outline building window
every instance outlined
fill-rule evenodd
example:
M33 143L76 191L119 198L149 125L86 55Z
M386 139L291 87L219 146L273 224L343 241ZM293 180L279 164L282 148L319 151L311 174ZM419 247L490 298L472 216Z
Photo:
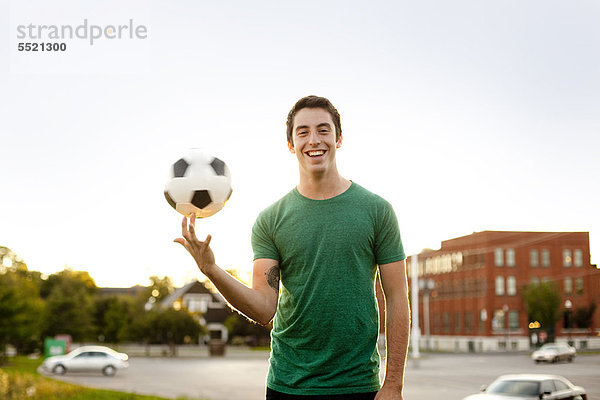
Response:
M574 263L575 267L582 267L583 265L583 254L582 250L578 249L577 249L575 250L574 251Z
M541 263L542 267L549 267L550 265L550 251L547 249L543 249L541 252Z
M465 331L468 332L473 332L473 331L475 327L475 322L474 313L472 312L466 312L465 315L465 322L464 320L465 326Z
M539 265L539 254L537 249L531 249L530 252L530 266L533 267L538 267Z
M494 315L492 321L492 328L494 331L503 330L505 329L505 314L503 310L499 309L494 311Z
M518 329L519 327L519 315L518 311L514 310L510 310L508 314L509 326L510 329Z
M459 312L455 312L454 325L455 323L455 333L460 333L460 314Z
M563 252L563 266L566 267L571 267L572 265L572 259L571 250L567 249L564 249Z
M446 333L450 331L450 320L451 318L449 313L445 312L442 315L442 326L443 332L447 332Z
M533 285L539 285L540 281L538 277L533 277L530 279L530 283Z
M500 248L496 248L494 254L494 262L495 266L502 266L504 265L503 250Z
M500 276L497 276L495 280L495 293L497 296L501 296L505 294L504 285L504 277Z
M509 267L514 267L515 265L515 250L512 248L510 248L506 250L506 265Z
M573 290L573 283L571 278L569 277L568 277L564 279L564 293L567 294L572 294Z
M575 290L576 294L584 294L584 279L581 277L575 279Z
M509 276L507 279L506 283L507 289L507 295L512 296L516 295L517 293L516 282L516 278L513 276Z

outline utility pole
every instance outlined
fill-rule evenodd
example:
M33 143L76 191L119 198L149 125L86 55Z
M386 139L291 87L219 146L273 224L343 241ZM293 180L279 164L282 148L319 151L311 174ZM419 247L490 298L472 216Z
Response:
M419 299L418 266L418 257L416 254L411 256L411 308L412 312L411 321L411 336L412 356L415 360L420 358L419 346L420 338L419 315Z

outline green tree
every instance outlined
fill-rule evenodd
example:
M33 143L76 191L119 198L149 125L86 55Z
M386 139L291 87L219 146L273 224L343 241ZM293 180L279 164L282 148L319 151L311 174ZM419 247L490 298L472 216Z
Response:
M151 284L144 289L146 290L142 290L138 296L137 301L143 310L146 304L153 306L157 304L175 290L171 278L167 276L161 278L154 275L149 278Z
M55 286L62 286L66 285L82 291L91 296L96 294L98 289L93 279L87 271L77 271L67 268L62 271L51 275L45 280L42 282L41 293L42 298L48 298Z
M146 293L148 297L154 297L158 303L162 300L175 290L171 278L167 276L161 278L157 276L152 276L148 279L150 279L151 285L147 289Z
M237 313L234 313L227 318L224 323L225 327L228 329L230 342L237 341L241 341L250 346L267 346L270 342L270 326L263 326L255 323L249 320L245 317Z
M111 296L113 297L97 298L95 300L94 324L97 330L96 333L98 340L105 341L109 343L118 343L128 339L129 333L129 327L133 320L136 312L141 311L141 307L138 311L135 300L122 296Z
M574 321L576 326L581 329L586 329L591 327L594 313L595 313L597 307L595 303L590 303L589 307L581 307L576 309L574 315Z
M46 305L44 314L42 318L42 334L46 337L58 334L70 334L75 341L95 340L93 321L93 296L96 292L97 288L88 272L66 269L58 273L51 275L42 285L42 296L46 296Z
M5 345L9 343L15 346L18 352L33 352L41 343L39 317L42 312L44 305L39 296L41 281L41 273L34 271L29 271L24 261L8 248L0 246L0 353L4 350Z
M152 344L174 344L197 343L202 329L199 324L187 311L183 310L166 309L154 308L138 317L132 324L132 334L137 341Z
M560 309L562 302L559 288L557 282L541 282L537 284L533 283L526 286L523 291L523 295L526 307L530 320L540 321L541 327L548 333L548 342L553 342L555 338L555 324L560 321L562 315Z

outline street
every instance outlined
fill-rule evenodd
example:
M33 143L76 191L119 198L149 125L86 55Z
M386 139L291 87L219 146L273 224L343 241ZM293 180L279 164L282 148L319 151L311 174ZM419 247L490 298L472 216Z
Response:
M264 384L268 366L268 353L249 351L229 351L223 358L131 358L129 370L118 372L115 377L105 377L100 374L68 374L57 379L86 386L155 395L171 398L186 396L192 399L223 400L264 400ZM482 385L488 384L499 375L510 373L544 373L561 375L586 389L590 400L600 400L600 354L579 355L573 363L535 364L527 354L433 354L424 353L420 360L408 360L405 378L404 398L408 400L430 400L434 399L459 400L469 394L477 392Z

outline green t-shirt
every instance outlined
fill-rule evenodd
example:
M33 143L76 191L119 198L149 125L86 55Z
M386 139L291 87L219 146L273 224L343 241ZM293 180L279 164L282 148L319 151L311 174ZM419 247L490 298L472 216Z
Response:
M391 205L387 201L352 182L349 189L334 198L323 200L314 200L304 197L295 189L261 213L253 226L252 243L255 259L264 258L279 261L281 290L271 334L272 348L267 387L284 393L306 395L359 393L379 390L379 355L376 347L379 323L374 286L377 265L398 261L405 258L397 220Z

